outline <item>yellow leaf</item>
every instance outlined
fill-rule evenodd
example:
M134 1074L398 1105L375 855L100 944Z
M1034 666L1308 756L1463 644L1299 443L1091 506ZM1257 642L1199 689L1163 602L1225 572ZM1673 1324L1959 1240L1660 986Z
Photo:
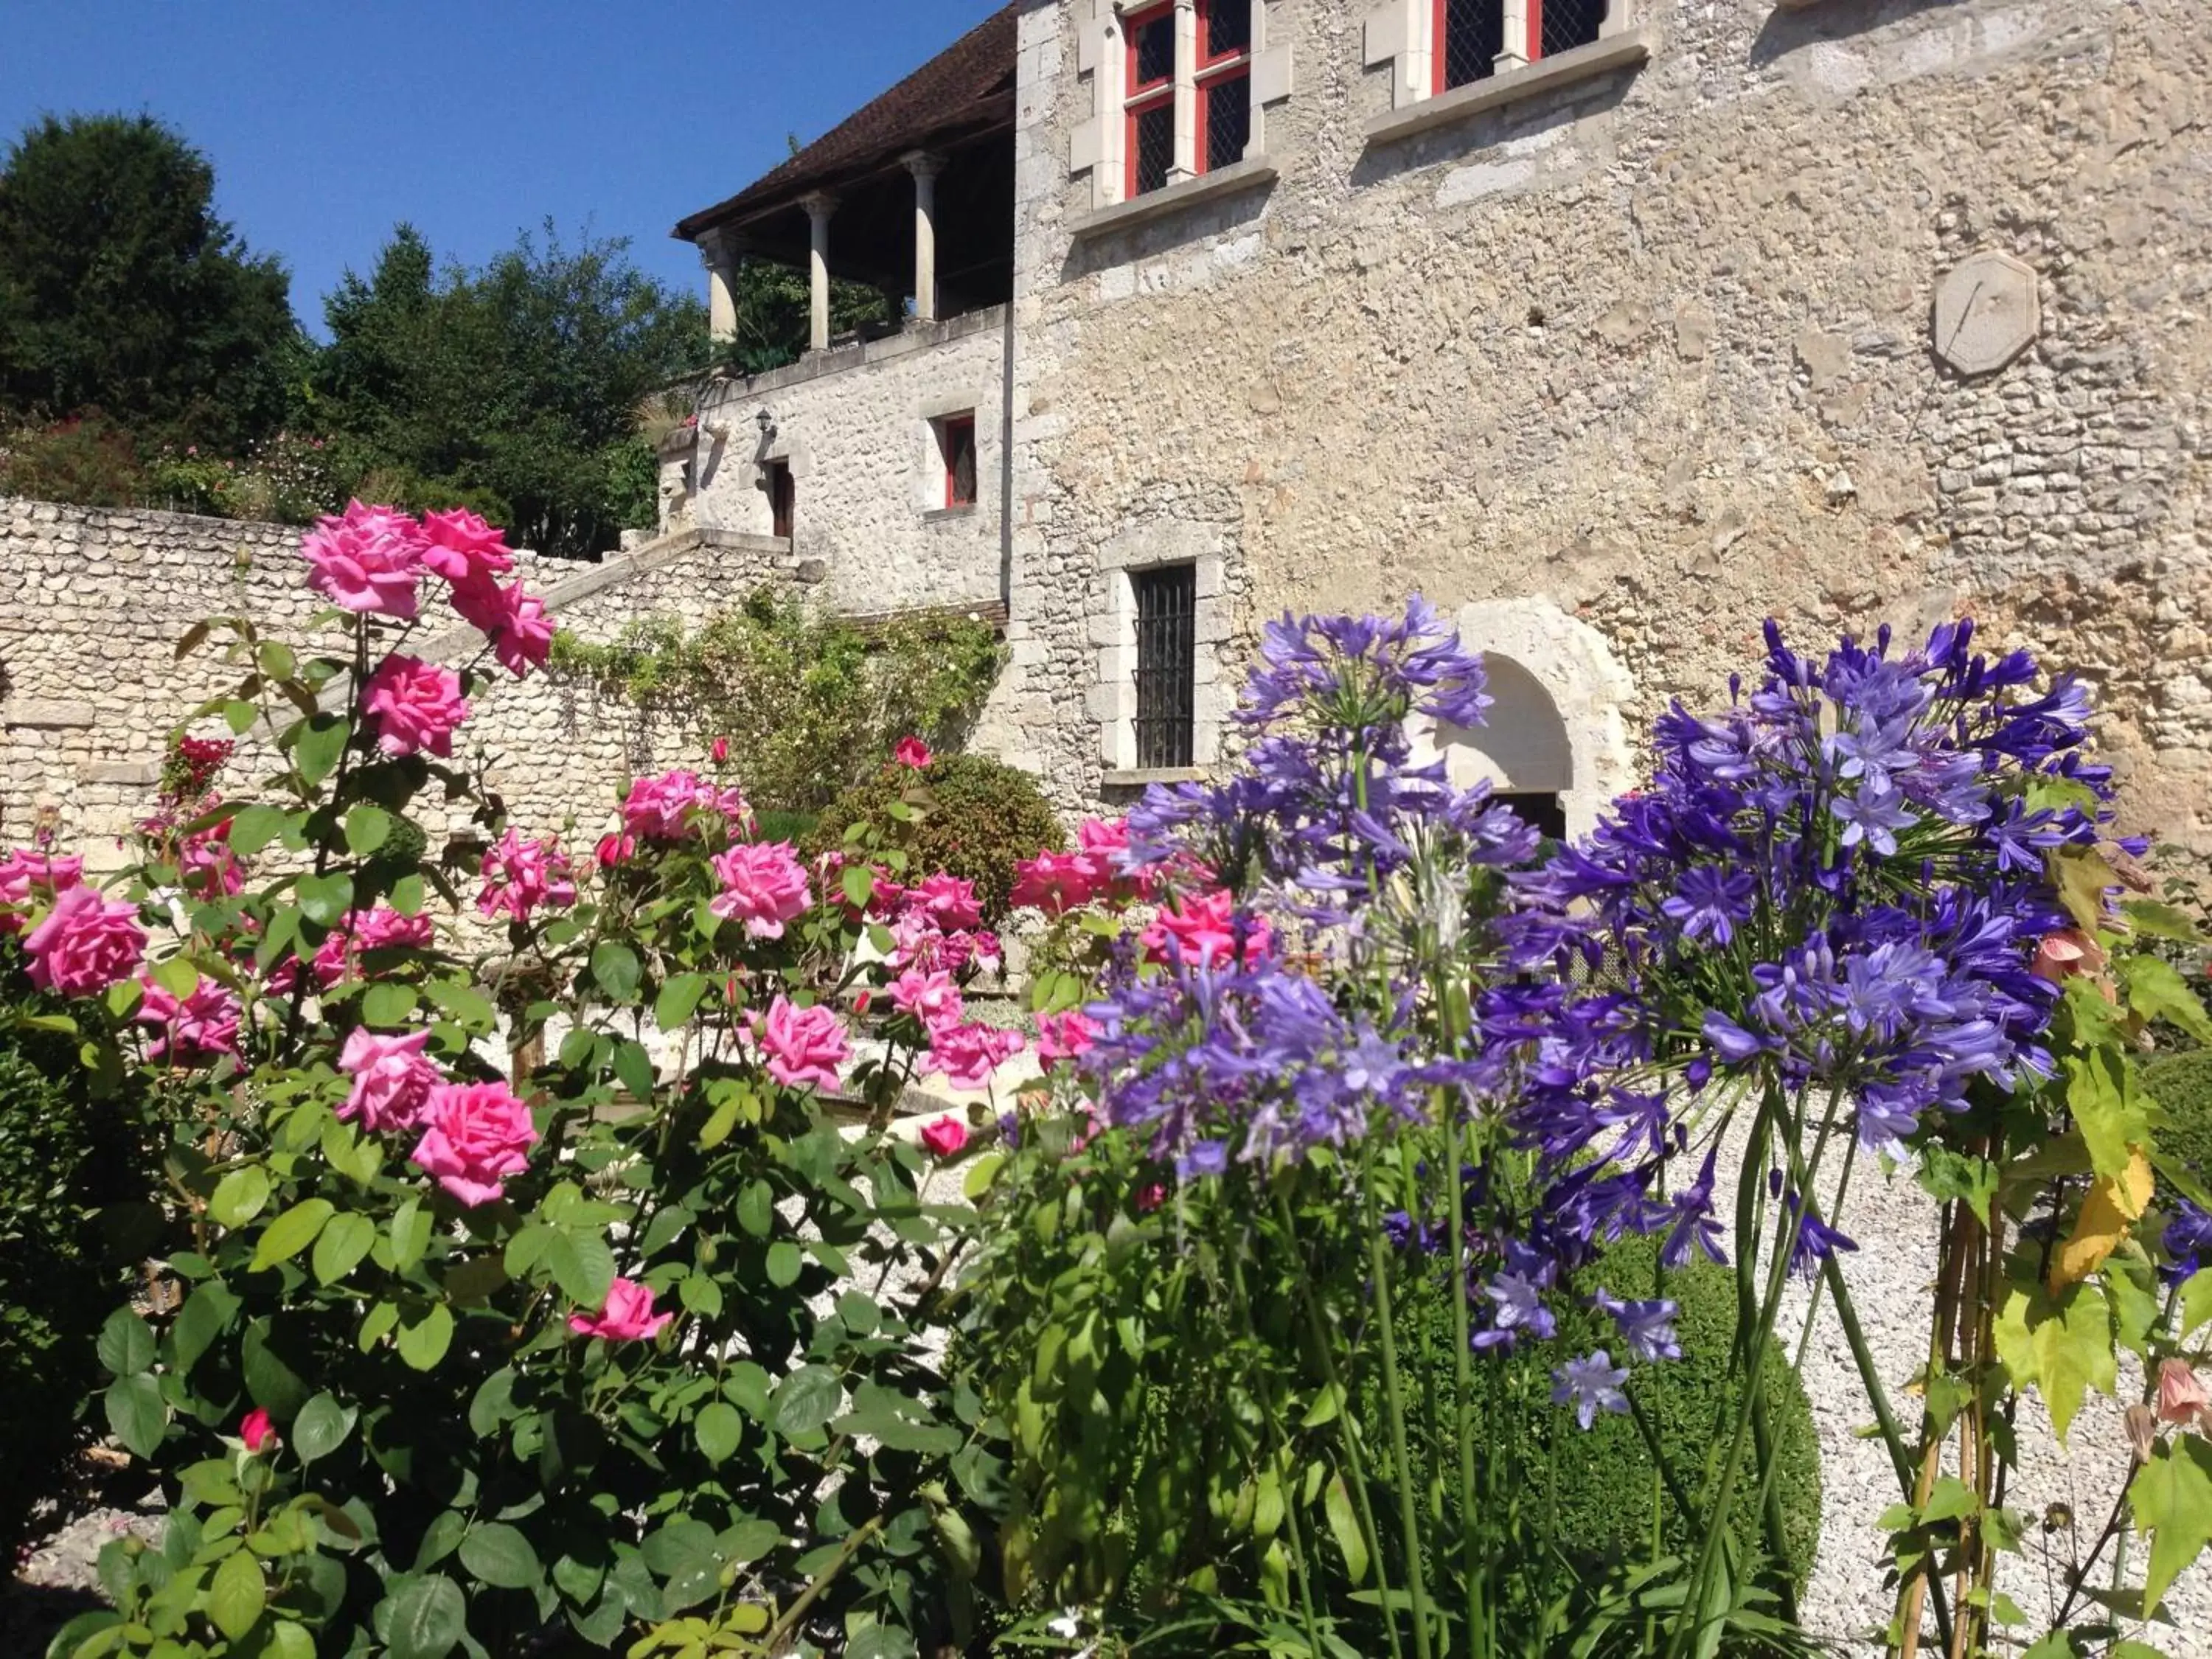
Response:
M2154 1193L2154 1180L2148 1158L2140 1146L2130 1146L2128 1165L2119 1176L2097 1176L2084 1202L2073 1234L2055 1255L2047 1282L2048 1291L2055 1297L2069 1285L2079 1283L2098 1269L2128 1236L2133 1223L2142 1217Z

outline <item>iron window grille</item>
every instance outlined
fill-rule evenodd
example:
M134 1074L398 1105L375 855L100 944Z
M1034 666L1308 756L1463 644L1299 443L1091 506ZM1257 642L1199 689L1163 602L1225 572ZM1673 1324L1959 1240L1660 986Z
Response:
M977 499L977 460L975 417L972 414L946 417L939 423L938 438L945 475L945 507L950 508L973 506Z
M1199 172L1212 172L1242 161L1250 137L1250 99L1252 58L1252 0L1202 0L1199 10L1198 141L1194 148Z
M1134 731L1137 766L1146 769L1188 768L1195 763L1195 565L1186 563L1133 572L1136 635L1135 711Z
M1492 76L1504 47L1504 0L1435 0L1434 33L1435 91L1441 93ZM1530 0L1533 22L1535 0Z

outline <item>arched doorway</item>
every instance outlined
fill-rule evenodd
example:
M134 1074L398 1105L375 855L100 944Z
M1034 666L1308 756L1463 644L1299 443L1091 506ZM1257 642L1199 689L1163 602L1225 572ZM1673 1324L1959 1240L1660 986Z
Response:
M1564 838L1568 831L1564 801L1575 785L1573 751L1565 726L1549 693L1530 671L1510 657L1492 650L1483 655L1491 706L1486 725L1472 728L1441 724L1434 738L1454 786L1463 788L1488 781L1499 798L1548 837Z

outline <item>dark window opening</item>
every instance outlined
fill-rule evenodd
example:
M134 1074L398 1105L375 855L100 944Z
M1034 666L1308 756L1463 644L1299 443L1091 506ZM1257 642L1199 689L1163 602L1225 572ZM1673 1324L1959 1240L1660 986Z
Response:
M1175 125L1172 97L1167 100L1132 116L1131 197L1139 196L1165 186L1175 160Z
M1564 841L1566 837L1566 823L1561 797L1555 793L1498 793L1493 799L1507 806L1549 840Z
M946 417L939 423L938 438L945 473L945 507L950 508L973 506L977 499L977 465L975 422L973 414Z
M1212 172L1242 161L1250 137L1250 80L1249 73L1240 73L1209 82L1201 88L1203 131L1205 136L1201 171Z
M769 500L772 517L772 534L778 538L789 539L794 535L795 483L788 461L773 460L764 464L763 487Z
M1436 0L1435 49L1437 92L1443 92L1491 76L1495 71L1496 60L1504 49L1504 0Z
M1128 24L1133 57L1132 93L1171 80L1175 73L1176 33L1174 9L1171 4L1146 17L1133 20Z
M1609 0L1531 0L1532 29L1537 49L1534 55L1547 58L1595 42L1609 8Z
M1211 62L1249 51L1252 44L1252 0L1207 0L1201 9L1201 62Z
M1195 566L1183 563L1140 571L1132 574L1136 614L1136 765L1141 769L1180 769L1194 765L1195 616Z

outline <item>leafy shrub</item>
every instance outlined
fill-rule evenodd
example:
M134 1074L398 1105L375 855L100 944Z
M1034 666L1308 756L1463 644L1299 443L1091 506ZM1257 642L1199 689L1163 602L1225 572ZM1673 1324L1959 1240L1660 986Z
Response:
M123 508L140 504L146 497L147 478L131 434L97 410L89 410L46 428L27 429L10 435L0 457L0 493L95 507Z
M815 616L794 595L764 586L693 632L672 617L636 623L610 645L590 645L564 633L556 639L554 665L643 709L672 712L705 742L725 738L733 773L757 807L789 811L817 811L887 760L900 738L914 734L937 746L955 745L965 736L997 676L1001 653L992 629L972 619L925 617L892 623L872 636L841 620Z
M1061 850L1066 843L1060 820L1031 775L988 757L946 754L918 771L894 762L846 791L820 814L807 846L816 854L839 848L854 825L884 822L901 802L914 810L904 836L908 858L916 867L942 870L973 883L987 922L995 926L1006 914L1018 864L1042 849Z
M2194 1172L2201 1182L2212 1181L2212 1050L2201 1048L2158 1056L2144 1063L2140 1075L2143 1087L2166 1114L2157 1130L2159 1145Z

